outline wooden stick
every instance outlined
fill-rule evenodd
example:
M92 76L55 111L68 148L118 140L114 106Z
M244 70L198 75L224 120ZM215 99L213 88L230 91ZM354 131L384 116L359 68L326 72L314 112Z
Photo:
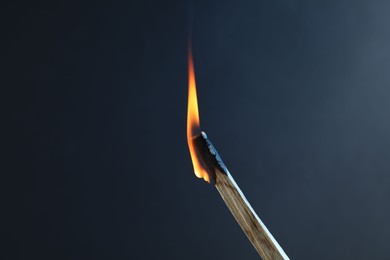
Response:
M230 211L252 244L263 260L284 259L289 259L283 250L264 224L257 215L251 206L227 169L216 150L204 132L194 137L195 147L200 160L208 173L212 184L214 184Z

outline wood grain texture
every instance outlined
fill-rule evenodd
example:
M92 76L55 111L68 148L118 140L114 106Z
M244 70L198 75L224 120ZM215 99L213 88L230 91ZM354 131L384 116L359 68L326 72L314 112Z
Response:
M284 259L289 259L288 257L269 231L257 215L232 177L229 172L223 173L215 167L216 179L215 186L219 192L229 209L240 226L262 258L263 260Z

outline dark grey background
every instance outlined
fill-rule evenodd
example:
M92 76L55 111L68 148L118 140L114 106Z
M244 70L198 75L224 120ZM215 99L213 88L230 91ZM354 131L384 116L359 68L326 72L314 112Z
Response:
M30 2L1 3L1 83L3 103L3 146L5 153L2 164L3 194L1 232L5 239L1 249L2 259L258 259L257 255L213 187L194 177L186 142L186 136L188 1L119 1L84 3L80 1ZM193 44L202 128L208 133L231 172L264 222L292 259L390 259L389 191L390 171L390 1L270 1L195 1Z

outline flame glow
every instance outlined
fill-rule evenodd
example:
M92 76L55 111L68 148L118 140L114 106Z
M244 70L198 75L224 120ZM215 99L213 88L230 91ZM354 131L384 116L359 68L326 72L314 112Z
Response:
M198 108L197 95L196 88L194 67L191 48L189 48L188 55L188 97L187 120L187 140L192 161L194 169L195 174L198 178L202 178L208 182L210 182L209 176L206 171L202 166L198 158L197 157L193 141L193 137L200 128L200 122Z

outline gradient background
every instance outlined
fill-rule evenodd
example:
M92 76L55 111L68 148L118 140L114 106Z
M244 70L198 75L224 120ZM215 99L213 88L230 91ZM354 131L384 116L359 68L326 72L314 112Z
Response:
M2 233L5 242L0 253L4 259L258 259L257 254L230 214L216 190L194 176L186 142L188 1L146 1L83 2L79 1L17 2L1 3L1 83L4 116L2 120L4 153L2 167ZM254 208L291 259L390 259L390 119L390 1L296 1L292 0L244 1L195 1L193 43L201 123Z

